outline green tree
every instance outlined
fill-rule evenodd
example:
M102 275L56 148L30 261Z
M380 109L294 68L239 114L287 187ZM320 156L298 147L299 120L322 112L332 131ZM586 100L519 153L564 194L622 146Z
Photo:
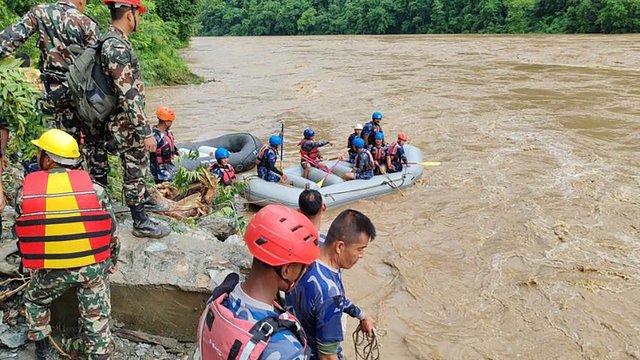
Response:
M199 14L202 9L202 5L200 0L155 0L157 13L163 21L174 23L177 28L177 38L184 44L188 43L189 38L199 30L199 24L197 20Z

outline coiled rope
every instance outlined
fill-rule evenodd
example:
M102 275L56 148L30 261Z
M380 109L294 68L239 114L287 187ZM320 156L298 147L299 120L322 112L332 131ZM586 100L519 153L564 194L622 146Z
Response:
M378 341L378 337L386 335L386 331L378 329L378 331L374 330L374 334L371 338L366 334L360 325L358 326L352 335L354 346L356 356L354 357L358 360L376 360L380 359L380 346Z

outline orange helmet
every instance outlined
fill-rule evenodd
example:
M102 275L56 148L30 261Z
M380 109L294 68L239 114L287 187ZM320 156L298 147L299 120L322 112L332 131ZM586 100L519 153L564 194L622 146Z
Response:
M279 266L293 263L310 264L319 257L318 232L308 218L298 211L279 205L268 205L257 212L247 227L244 239L249 251L254 257L271 266Z
M399 132L397 137L399 141L400 140L403 141L407 141L408 139L408 137L406 133L404 132Z
M162 107L158 107L156 111L156 115L159 120L173 122L175 119L175 115L174 111L170 108L165 106L160 106Z
M103 0L106 5L114 4L114 5L118 4L127 5L137 8L140 14L142 14L146 12L146 8L142 5L141 0Z

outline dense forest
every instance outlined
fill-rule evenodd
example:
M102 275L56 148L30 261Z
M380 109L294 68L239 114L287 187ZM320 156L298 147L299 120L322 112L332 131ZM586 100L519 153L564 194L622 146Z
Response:
M144 5L150 10L143 16L143 20L139 30L130 37L133 46L141 61L144 79L146 84L163 84L167 85L188 83L201 80L192 74L182 59L178 56L177 49L188 45L190 36L196 32L198 28L195 21L200 5L193 1L188 1L189 5L178 8L174 8L175 3L186 2L185 0L143 0ZM8 25L15 22L28 11L30 7L36 4L54 1L32 0L12 0L8 2L1 0L0 5L0 29L4 29ZM106 29L110 19L107 7L99 0L88 0L88 5L86 13L99 23L102 30ZM38 57L38 52L34 45L37 36L33 36L24 48L31 56L35 63Z
M323 34L390 34L413 33L526 33L532 32L553 33L617 33L640 32L640 0L204 0L200 17L201 35L278 35Z

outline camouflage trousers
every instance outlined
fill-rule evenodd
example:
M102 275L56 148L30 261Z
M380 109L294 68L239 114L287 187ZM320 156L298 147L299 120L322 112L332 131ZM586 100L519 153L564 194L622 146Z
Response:
M75 288L79 304L79 309L82 325L82 334L83 352L87 354L88 359L104 359L106 354L110 354L111 348L111 336L108 322L111 313L110 296L110 290L106 271L112 263L108 260L102 263L74 269L37 270L26 290L24 295L26 320L29 328L28 338L33 341L42 340L51 334L50 319L50 304L68 289Z
M116 119L107 125L105 129L83 129L84 136L83 153L87 154L87 160L86 164L88 171L95 180L106 186L106 180L110 167L107 156L108 152L114 152L119 154L123 170L123 192L127 206L135 206L144 202L146 190L144 179L149 167L149 153L144 150L142 140L137 138L126 121L120 122Z
M46 84L48 101L52 112L54 124L49 124L50 129L54 127L62 130L72 135L80 143L80 122L68 98L68 95L61 95L68 91L65 85L57 84Z

